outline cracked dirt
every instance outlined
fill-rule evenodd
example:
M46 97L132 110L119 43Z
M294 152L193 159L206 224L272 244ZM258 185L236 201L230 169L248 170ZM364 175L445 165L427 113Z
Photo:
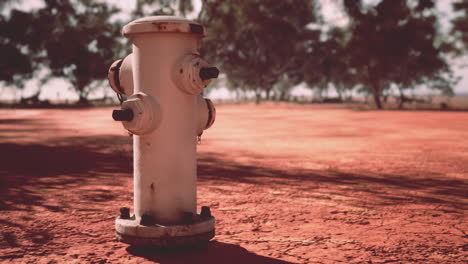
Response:
M114 220L120 207L132 205L132 154L131 139L119 124L111 119L111 107L80 110L0 110L0 228L0 261L6 263L324 263L466 263L467 259L468 121L468 112L408 111L356 111L337 107L284 104L265 104L261 105L222 105L217 107L217 120L213 127L204 133L198 149L198 206L209 205L216 220L216 237L208 244L200 248L161 251L135 248L115 241Z

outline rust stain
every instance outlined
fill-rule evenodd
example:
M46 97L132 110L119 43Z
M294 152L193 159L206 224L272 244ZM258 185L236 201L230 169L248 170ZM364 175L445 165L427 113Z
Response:
M151 23L159 29L157 30L165 30L167 29L167 25L170 23L164 22L158 22L160 23L153 22L155 23Z

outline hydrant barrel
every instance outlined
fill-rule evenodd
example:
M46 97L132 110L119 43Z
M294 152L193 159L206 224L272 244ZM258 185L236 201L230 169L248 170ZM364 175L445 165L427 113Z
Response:
M204 27L187 19L167 16L155 16L136 20L123 27L123 35L131 39L134 52L123 60L116 61L110 68L108 77L112 88L119 94L124 94L128 97L121 105L122 110L113 111L114 120L122 121L123 126L133 135L134 187L134 216L129 217L125 208L116 221L116 230L118 238L124 242L139 245L172 246L193 244L198 241L207 241L213 237L215 220L207 206L203 207L200 214L197 214L196 179L197 181L196 152L198 140L202 133L214 123L216 116L215 107L209 99L204 99L201 93L213 78L217 78L220 71L203 60L198 52L198 45L200 38L204 37Z
M198 120L197 109L197 94L188 94L183 82L178 82L174 79L177 74L189 74L187 69L181 65L182 73L180 73L179 65L186 58L198 53L198 41L203 35L202 27L186 19L171 17L149 17L134 21L124 27L123 34L131 39L133 43L133 60L132 65L133 71L134 93L144 93L156 101L162 114L160 123L157 129L149 133L134 136L134 201L135 217L139 218L144 214L151 215L157 223L168 224L177 224L183 222L184 215L188 213L196 214L196 142ZM213 78L215 71L211 68L203 75L208 78ZM206 85L200 84L201 89Z

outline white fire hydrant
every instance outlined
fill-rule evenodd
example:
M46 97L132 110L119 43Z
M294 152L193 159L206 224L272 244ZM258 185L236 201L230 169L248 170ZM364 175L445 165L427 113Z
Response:
M154 16L136 20L123 27L123 35L131 39L133 43L133 53L124 59L114 62L110 68L108 77L112 87L120 96L125 95L129 97L122 104L120 110L114 110L113 115L114 120L121 121L126 129L133 134L134 164L134 213L132 217L128 208L122 208L115 224L118 239L123 242L138 245L147 245L168 247L189 245L210 240L214 235L214 220L208 207L202 207L201 213L197 215L196 190L196 157L197 137L201 136L203 130L209 128L215 120L215 109L211 101L202 97L201 93L213 78L217 78L219 71L202 60L198 52L198 42L204 35L204 29L201 25L186 19L168 16Z

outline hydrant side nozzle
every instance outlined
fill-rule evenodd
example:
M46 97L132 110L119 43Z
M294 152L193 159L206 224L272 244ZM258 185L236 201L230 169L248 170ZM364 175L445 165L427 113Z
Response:
M123 59L120 59L113 62L108 71L108 80L111 87L117 94L124 94L128 96L133 95L133 79L132 66L133 54L131 53Z
M217 78L219 74L219 70L215 67L205 67L200 69L199 75L203 82L204 81L210 79Z
M208 117L207 122L204 129L207 129L211 127L215 121L216 117L216 109L214 106L214 105L210 99L205 98L204 100L205 100L208 110Z
M132 110L130 109L124 109L120 110L113 110L112 116L115 121L129 121L133 120L134 116L134 114Z
M123 62L123 59L119 59L112 63L112 64L109 69L108 74L108 80L109 84L114 91L119 94L124 94L124 92L122 88L121 88L119 76L120 74L120 68Z

